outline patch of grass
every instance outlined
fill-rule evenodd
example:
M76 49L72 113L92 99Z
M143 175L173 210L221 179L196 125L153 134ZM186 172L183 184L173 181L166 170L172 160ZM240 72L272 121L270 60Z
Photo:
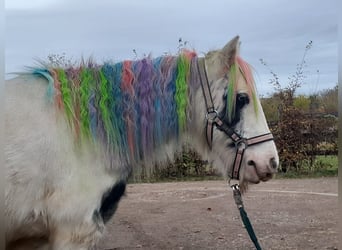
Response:
M153 177L149 178L142 179L138 180L129 180L128 183L156 183L171 182L175 182L200 181L219 180L223 180L223 177L219 175L214 175L210 176L192 176L174 177L154 178Z
M285 173L278 173L275 178L303 178L308 177L306 178L325 177L330 177L337 176L338 174L338 157L336 156L332 156L328 155L330 156L316 156L316 157L312 165L310 164L309 160L303 161L301 167L297 170L291 169L289 170Z

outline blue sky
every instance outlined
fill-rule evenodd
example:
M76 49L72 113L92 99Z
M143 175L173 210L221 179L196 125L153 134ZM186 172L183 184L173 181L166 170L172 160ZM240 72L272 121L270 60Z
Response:
M200 55L211 50L220 48L236 35L240 35L241 43L241 54L254 68L256 72L257 87L260 95L267 95L275 91L269 81L271 77L268 69L260 63L259 58L264 59L280 78L281 83L285 86L288 82L288 77L295 73L296 66L301 60L307 43L313 40L313 45L306 57L307 65L305 72L306 77L304 85L299 89L298 94L312 94L323 89L334 87L337 83L338 11L338 0L304 0L298 1L278 0L240 1L218 0L205 1L197 0L172 0L168 1L152 0L110 0L92 1L70 0L5 0L6 24L5 69L6 73L21 71L27 66L33 64L35 58L46 59L49 54L64 54L73 60L78 60L82 57L92 56L100 63L105 60L135 59L134 49L140 57L150 53L154 56L177 52L178 41L179 37L188 42L188 46L195 49Z

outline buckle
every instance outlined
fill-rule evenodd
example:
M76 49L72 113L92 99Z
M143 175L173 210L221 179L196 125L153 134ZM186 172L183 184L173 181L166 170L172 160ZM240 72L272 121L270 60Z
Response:
M233 179L231 178L233 177L229 177L229 180L227 182L228 186L233 189L237 189L235 188L239 189L239 180Z
M209 111L206 113L206 117L207 121L213 122L218 116L218 114L217 110L211 110L213 111Z

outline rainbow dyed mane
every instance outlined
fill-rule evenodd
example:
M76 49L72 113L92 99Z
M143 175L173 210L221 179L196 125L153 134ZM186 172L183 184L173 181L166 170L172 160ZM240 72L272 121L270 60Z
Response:
M54 102L58 109L65 112L68 122L74 133L77 141L87 139L103 141L108 147L109 152L118 152L123 156L135 161L145 159L153 149L172 138L179 137L187 128L187 107L189 103L189 94L198 86L198 82L191 81L191 65L196 65L197 59L195 52L186 51L177 56L166 56L153 59L148 57L135 61L125 61L114 64L106 63L100 66L91 62L83 63L79 67L61 68L38 68L33 70L33 74L40 75L49 80L48 95Z
M188 129L187 125L191 117L188 108L194 93L200 86L197 64L198 57L195 52L184 51L177 56L164 56L153 59L148 57L135 61L124 61L113 64L109 62L99 66L90 61L76 67L62 68L45 67L33 69L33 74L43 76L49 80L48 94L58 109L64 112L77 142L86 140L103 142L110 154L118 154L129 162L136 162L147 159L155 148L170 141L171 139L178 138ZM237 57L237 61L230 67L227 104L227 115L230 120L234 116L235 104L236 75L238 68L243 74L247 83L253 87L254 82L250 68L241 58ZM255 99L255 94L252 90L251 94Z

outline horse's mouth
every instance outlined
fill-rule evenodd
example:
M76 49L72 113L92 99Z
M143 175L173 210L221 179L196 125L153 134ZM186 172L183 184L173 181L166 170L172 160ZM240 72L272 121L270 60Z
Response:
M264 182L268 181L273 178L274 174L270 173L260 173L256 167L253 167L254 173L254 178L250 179L252 180L248 180L250 183L255 184L259 184L261 181Z
M268 173L266 173L265 176L264 176L261 178L259 179L264 182L265 182L273 178L274 174Z
M264 174L261 173L254 167L249 170L250 171L250 175L247 177L246 175L240 182L240 188L243 193L247 191L249 183L250 184L258 184L261 182L265 182L269 180L273 177L273 175L272 173L268 173Z
M273 174L272 173L268 173L260 174L256 169L256 173L259 179L258 184L260 181L264 182L268 181L273 178Z

